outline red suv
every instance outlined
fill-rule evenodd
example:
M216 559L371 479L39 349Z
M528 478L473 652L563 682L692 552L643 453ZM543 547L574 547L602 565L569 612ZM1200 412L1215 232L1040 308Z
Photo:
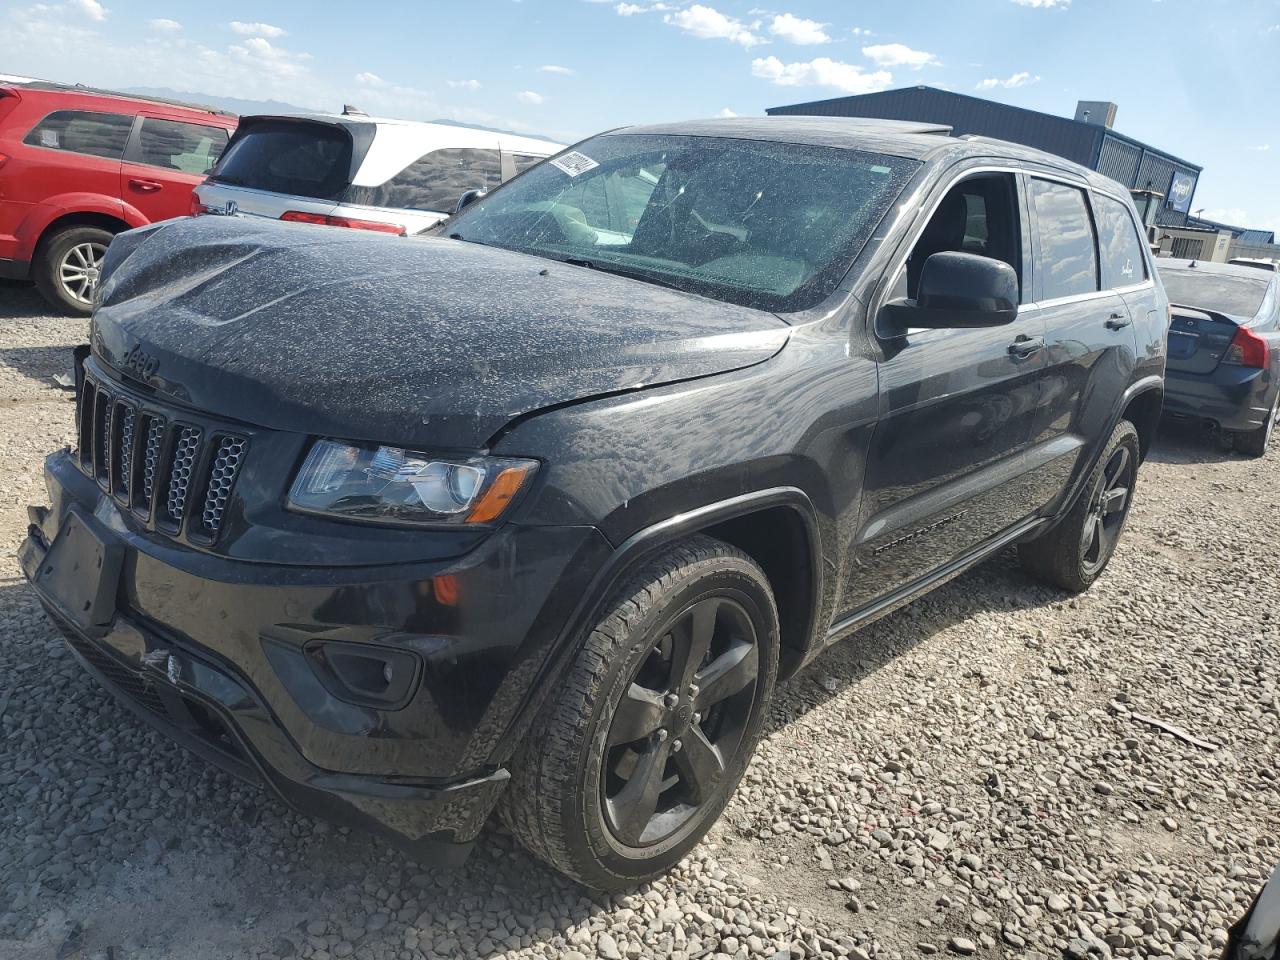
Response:
M192 191L212 167L236 126L236 116L195 106L46 82L0 80L0 278L32 279L49 303L71 314L89 313L102 257L114 233L189 213Z

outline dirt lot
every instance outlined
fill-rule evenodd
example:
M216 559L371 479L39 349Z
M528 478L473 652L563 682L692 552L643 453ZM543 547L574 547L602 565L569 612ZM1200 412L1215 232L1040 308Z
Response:
M493 826L461 872L429 873L376 842L294 814L274 798L234 782L145 727L87 679L27 590L12 557L25 531L25 504L44 500L40 460L72 435L72 399L50 379L69 368L69 347L85 338L84 323L51 317L28 289L0 285L0 957L148 958L512 956L564 957L916 957L935 953L1044 957L1215 957L1229 927L1280 857L1280 584L1280 449L1260 463L1222 452L1195 428L1169 426L1142 473L1132 521L1107 575L1088 595L1074 599L1034 583L1005 555L862 633L780 688L765 743L719 828L676 875L624 897L590 895L542 868ZM1163 731L1143 717L1181 728L1203 745Z

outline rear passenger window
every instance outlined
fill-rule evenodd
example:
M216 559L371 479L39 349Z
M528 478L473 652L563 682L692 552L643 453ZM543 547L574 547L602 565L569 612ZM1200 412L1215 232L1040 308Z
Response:
M1143 244L1127 206L1119 201L1103 195L1094 194L1095 208L1098 224L1098 234L1104 284L1108 288L1122 287L1142 282L1147 278L1146 260L1143 251Z
M141 125L137 160L143 164L171 169L191 174L204 176L212 169L228 140L228 134L224 128L155 118L145 118Z
M110 113L65 110L52 112L30 130L24 139L24 144L116 160L121 159L133 122L133 116Z
M1042 281L1041 299L1049 300L1099 291L1098 262L1095 234L1084 191L1068 185L1032 178L1030 190L1037 217L1039 246L1038 274Z
M516 174L520 173L542 161L546 157L513 153L511 155Z
M492 189L501 184L500 152L496 149L446 148L430 152L411 164L389 180L378 186L351 186L345 198L347 202L371 206L441 212L451 212L462 194L473 189Z

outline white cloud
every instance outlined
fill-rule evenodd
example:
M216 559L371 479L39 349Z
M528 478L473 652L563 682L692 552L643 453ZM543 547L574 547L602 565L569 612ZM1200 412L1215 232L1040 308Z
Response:
M1070 4L1071 0L1013 0L1014 3L1021 6L1040 9L1051 9L1056 7L1067 8Z
M227 50L231 56L246 63L255 69L282 77L299 77L308 71L302 62L311 59L310 54L291 51L274 45L263 37L249 37L241 43L230 46Z
M862 37L868 37L873 35L873 32L867 29L857 27L853 27L850 32L855 36Z
M544 103L545 99L542 95L533 91L525 90L517 93L516 98L522 103L529 105L540 105Z
M106 19L107 11L98 0L72 0L71 4L90 20L100 22Z
M763 39L740 21L710 7L695 3L689 7L672 13L664 14L664 22L674 25L698 38L707 39L726 39L747 48L763 43Z
M371 86L375 87L384 85L385 81L378 75L371 72L359 72L355 78L358 83L363 86Z
M283 28L262 22L252 22L230 21L229 26L232 31L241 35L263 37L275 39L285 36L286 32Z
M913 69L920 69L926 66L939 64L936 56L928 52L915 50L901 43L891 43L862 47L862 53L879 66L884 67L904 66Z
M1230 225L1249 229L1270 230L1280 233L1280 217L1269 219L1266 215L1260 216L1242 208L1222 208L1210 207L1202 210L1198 215L1206 219Z
M730 108L726 106L717 115L718 118L735 118L739 116L737 113Z
M229 43L211 45L198 40L194 29L172 32L146 30L114 36L80 13L76 0L32 0L23 5L7 7L0 22L0 46L4 51L6 72L31 76L55 75L59 64L85 64L83 81L108 88L138 86L165 87L220 96L245 97L250 90L255 98L278 100L312 109L336 109L353 98L371 114L427 121L441 118L529 133L558 133L532 124L514 110L495 112L444 99L435 91L400 84L382 74L382 85L357 85L351 73L316 70L316 61L304 51L284 48L275 43L251 44L243 35ZM458 93L452 101L467 100ZM583 132L574 131L573 140Z
M538 71L543 73L559 75L571 75L575 72L570 68L559 65L549 64L538 67Z
M1028 72L1018 72L1005 79L989 78L980 81L976 86L977 90L989 90L997 88L1004 88L1009 89L1021 87L1036 83L1041 79L1039 75L1033 75Z
M1271 146L1269 143L1255 146L1253 149L1260 152L1268 152L1271 150Z
M773 17L769 29L772 34L797 45L809 45L829 43L832 39L825 30L826 24L811 20L797 17L788 12Z
M621 16L628 17L648 12L648 8L636 4L624 2L620 2L614 8L617 14Z
M178 21L166 18L156 18L148 21L148 24L151 29L161 32L166 32L170 33L180 31L183 27Z
M447 80L447 85L451 88L459 89L476 90L480 89L482 85L478 80L472 79L464 79L460 80Z
M817 58L808 62L784 63L774 56L752 60L752 75L782 86L822 86L831 87L847 93L856 94L875 92L887 89L894 81L889 71L879 70L868 73L862 67L826 58Z

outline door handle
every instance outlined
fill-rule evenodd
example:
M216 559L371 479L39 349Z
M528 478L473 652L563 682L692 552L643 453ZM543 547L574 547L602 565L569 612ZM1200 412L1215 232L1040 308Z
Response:
M129 180L129 185L134 188L142 192L155 192L161 190L163 185L155 181L134 178Z
M1119 330L1124 328L1131 324L1131 320L1129 316L1121 313L1113 313L1104 325L1109 329L1114 330Z
M1025 335L1020 335L1008 347L1008 353L1017 359L1023 359L1031 356L1043 348L1045 344L1044 337L1029 337Z

